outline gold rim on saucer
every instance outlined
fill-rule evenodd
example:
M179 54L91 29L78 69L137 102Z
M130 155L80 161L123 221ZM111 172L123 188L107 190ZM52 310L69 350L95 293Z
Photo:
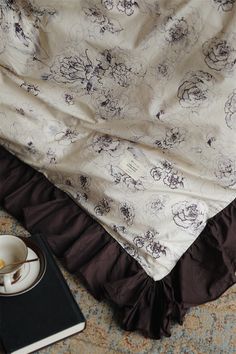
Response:
M7 297L16 296L24 293L27 292L36 286L41 280L45 273L46 269L46 263L47 265L46 257L44 253L37 244L33 242L30 237L21 237L17 236L25 242L26 246L32 250L34 252L35 252L38 257L40 264L40 269L38 274L36 278L27 288L11 293L4 293L0 291L0 296L3 297Z

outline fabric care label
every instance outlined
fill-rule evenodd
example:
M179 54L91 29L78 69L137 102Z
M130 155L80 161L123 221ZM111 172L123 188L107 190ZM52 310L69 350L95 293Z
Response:
M145 175L145 171L144 167L130 152L126 151L119 165L120 168L131 177L136 180L137 180L144 176Z

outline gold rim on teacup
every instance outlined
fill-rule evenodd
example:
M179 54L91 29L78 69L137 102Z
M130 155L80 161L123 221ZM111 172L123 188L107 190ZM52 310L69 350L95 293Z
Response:
M18 237L13 235L0 235L0 257L4 262L6 264L13 263L17 261L21 261L23 262L27 260L28 254L28 249L24 241ZM0 286L3 286L6 293L11 291L12 285L18 281L21 277L22 270L24 266L22 264L16 265L9 269L4 270L4 268L1 270L0 268Z

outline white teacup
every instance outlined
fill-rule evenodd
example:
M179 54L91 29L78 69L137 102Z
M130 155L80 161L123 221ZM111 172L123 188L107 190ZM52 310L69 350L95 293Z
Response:
M0 235L0 259L4 261L5 265L11 264L17 262L22 262L26 261L28 254L28 249L25 243L19 238L15 236L9 235ZM23 266L22 264L9 267L0 269L0 287L3 287L5 293L12 293L12 287L20 278L22 274Z

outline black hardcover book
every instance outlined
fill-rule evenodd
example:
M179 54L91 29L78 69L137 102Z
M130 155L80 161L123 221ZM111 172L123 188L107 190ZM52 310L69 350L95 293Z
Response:
M85 319L68 286L60 270L55 262L43 236L35 235L28 239L28 247L33 244L43 251L40 261L44 266L44 274L41 274L42 278L32 289L24 293L19 294L16 296L0 296L0 341L3 349L6 353L25 354L33 352L48 345L79 332L83 330L85 326Z

